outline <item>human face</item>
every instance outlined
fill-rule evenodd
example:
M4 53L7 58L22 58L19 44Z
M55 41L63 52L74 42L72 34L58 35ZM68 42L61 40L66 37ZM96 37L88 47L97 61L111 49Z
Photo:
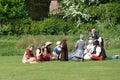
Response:
M93 29L92 28L91 33L95 33L95 29Z
M33 49L33 47L30 47L29 50L32 51Z

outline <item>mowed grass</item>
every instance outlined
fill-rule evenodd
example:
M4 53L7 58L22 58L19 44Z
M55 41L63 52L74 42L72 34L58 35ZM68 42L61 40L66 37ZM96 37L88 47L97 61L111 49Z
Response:
M88 61L82 62L70 61L66 62L54 61L44 62L36 64L24 64L21 62L22 56L0 56L0 80L120 80L120 59L111 60L99 61Z
M70 61L66 62L54 61L44 62L36 64L24 64L21 62L23 54L24 54L25 49L16 47L16 45L19 41L20 43L22 42L21 39L24 39L22 38L13 38L13 37L9 39L5 37L4 39L0 39L0 80L120 80L120 59L109 60L101 61L88 61L82 62ZM68 46L69 50L72 49L73 49L75 43L77 39L78 38L74 39L73 37L69 37L68 35ZM107 56L115 55L116 54L120 54L120 49L118 48L119 49L106 50ZM54 43L53 45L55 45L55 42L63 37L61 35L60 37L56 39L55 40L56 36L52 36L55 38L50 38L50 42L52 39ZM46 38L42 40L38 38L37 40L46 41L47 38L45 37ZM28 44L27 43L28 40L23 41L24 43Z

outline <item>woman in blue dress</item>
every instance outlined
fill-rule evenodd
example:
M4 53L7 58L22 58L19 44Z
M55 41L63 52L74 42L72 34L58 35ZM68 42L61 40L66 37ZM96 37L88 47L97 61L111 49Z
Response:
M83 59L84 56L83 53L85 49L86 45L85 41L84 40L84 34L83 36L81 33L80 38L76 43L75 46L76 50L73 56L73 60L84 61L84 57Z

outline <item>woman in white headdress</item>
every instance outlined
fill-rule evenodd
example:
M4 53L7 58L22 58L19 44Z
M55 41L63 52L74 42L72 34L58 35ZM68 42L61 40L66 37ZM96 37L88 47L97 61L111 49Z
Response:
M59 57L61 50L62 44L61 46L61 41L58 41L57 40L56 45L53 50L53 54L55 57L55 59L59 59Z
M90 54L91 56L93 44L93 40L88 40L88 44L86 49L84 51L84 59L89 59L87 60L91 59Z

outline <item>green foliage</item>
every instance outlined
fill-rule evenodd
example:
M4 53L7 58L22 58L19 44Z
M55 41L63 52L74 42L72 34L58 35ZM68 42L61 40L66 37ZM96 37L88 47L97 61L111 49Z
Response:
M9 24L5 25L3 25L3 29L1 26L0 29L0 35L11 35L12 34L11 29L12 26Z
M79 38L79 35L73 36L75 35L40 35L36 36L28 35L24 35L26 36L22 36L21 39L19 39L16 43L16 47L20 49L25 49L31 44L33 44L35 46L35 50L37 48L40 43L44 43L48 41L50 41L54 44L52 44L52 50L53 48L56 44L57 41L59 40L59 42L62 38L66 38L67 39L68 47L68 48L71 53L72 50L73 52L75 48L74 47L74 46L76 42Z
M120 15L119 16L120 12L120 7L119 3L120 4L118 0L64 0L62 1L63 7L63 16L64 14L63 18L65 19L65 18L74 22L77 22L77 26L78 28L81 24L85 23L85 24L89 22L89 23L93 23L92 24L97 22L98 21L102 22L106 21L110 22L108 23L111 24L112 27L117 24L120 23L120 19L119 21Z
M56 18L47 18L49 19L45 19L41 25L41 32L45 34L53 34L51 35L58 34L68 34L69 32L70 29L71 31L72 24L68 23L70 22L65 22L64 20Z
M4 22L7 21L8 23L9 20L16 19L20 19L27 16L27 11L25 9L24 0L1 0L0 3L0 15L1 19L0 22L6 23Z
M15 21L16 20L12 20L8 23L1 26L3 27L0 27L0 35L18 35L27 34L31 31L29 31L31 26L31 19L29 18L24 18L22 19L18 19Z
M86 8L86 4L85 6L81 1L75 0L63 0L62 4L63 2L63 10L64 8L63 13L64 14L63 19L67 18L67 19L71 18L73 20L71 21L77 22L77 26L78 26L82 23L89 21L90 16L91 17L85 9Z
M105 5L104 4L102 5L101 3L100 7L101 11L103 11L105 12L101 14L100 19L102 21L107 20L110 24L112 26L120 22L119 20L120 16L119 13L120 15L120 4L118 3L109 3Z
M35 35L37 36L33 35L24 35L22 36L1 36L0 39L0 49L1 53L0 51L0 56L10 56L23 55L26 48L31 44L33 44L35 46L34 51L35 53L36 48L37 50L38 45L42 43L42 44L48 41L50 41L54 44L51 45L52 50L54 46L55 47L57 41L63 39L61 38L66 38L67 40L68 49L69 53L73 53L75 51L75 47L74 46L76 42L79 38L79 35ZM118 37L112 37L108 38L103 36L104 35L100 35L103 37L105 45L105 49L107 50L116 49L120 49L120 37L116 36ZM85 40L87 44L88 38L88 34L84 34L85 36ZM119 51L115 51L117 52L106 52L111 54L110 55L114 54L114 53L118 54ZM108 32L107 29L106 32Z
M120 21L119 22L120 14L119 16L120 12L120 7L119 3L108 3L104 4L100 4L99 6L91 6L87 8L86 8L88 12L89 12L92 17L91 16L91 21L95 22L99 21L102 22L106 21L109 22L110 26L113 26L119 23Z
M25 23L27 23L26 20L27 18L27 22L28 20L29 22L28 17L27 11L25 7L24 0L0 0L0 29L1 27L0 34L3 35L20 34L25 33L23 34L27 33L22 30L24 28L22 27L29 26Z
M119 34L120 30L120 25L115 25L117 26L111 27L110 24L106 21L102 23L98 23L93 26L95 26L97 30L103 38L104 40L106 50L107 49L120 48L120 43L119 45L120 41L120 36L119 38L120 32Z
M31 18L24 18L20 20L20 24L17 23L16 25L19 25L19 30L17 32L21 31L20 34L20 35L23 34L31 34L29 33L30 31L30 30L32 22Z
M43 17L47 14L44 15L44 11L43 13L40 12L48 9L48 7L50 0L42 0L38 1L34 0L0 0L0 35L18 35L29 34L34 35L43 34L56 35L61 34L59 35L75 34L79 34L83 33L84 34L88 34L88 31L91 26L94 25L96 26L96 29L98 29L97 27L101 26L99 25L105 26L100 29L104 28L103 29L103 31L99 29L100 33L104 31L104 29L108 31L108 32L105 32L108 37L112 36L108 33L109 32L114 30L114 34L112 34L113 37L117 32L119 36L119 27L118 27L120 22L119 17L120 19L120 9L119 0L59 0L63 5L63 13L58 14L49 16L48 18L43 19L42 17ZM28 17L28 15L27 10L29 10L29 15L30 17L30 14L36 17L37 16L43 16L41 17L37 17L40 20L42 19L42 21L36 21L32 21L32 19ZM34 15L34 10L39 13L41 13L41 14ZM25 5L25 3L27 7L26 11ZM107 29L111 29L112 30L107 30ZM101 34L104 35L103 33ZM35 10L34 8L35 6ZM40 7L40 11L39 9Z
M83 2L87 5L89 6L94 5L98 5L104 3L106 3L114 1L115 0L80 0Z
M99 23L95 24L96 28L100 33L100 34L106 38L116 38L120 35L119 30L120 32L120 26L119 28L120 24L113 26L115 27L111 27L111 25L106 21L102 23L98 22ZM111 32L112 32L112 33L111 34Z
M18 20L14 21L14 20L12 21L11 19L10 23L1 27L0 28L1 28L0 33L2 35L18 35L29 34L33 35L44 34L53 35L62 34L64 35L69 34L71 33L73 28L74 28L74 23L70 22L65 22L67 21L54 17L50 18L47 18L42 21L33 21L29 18L25 18Z

